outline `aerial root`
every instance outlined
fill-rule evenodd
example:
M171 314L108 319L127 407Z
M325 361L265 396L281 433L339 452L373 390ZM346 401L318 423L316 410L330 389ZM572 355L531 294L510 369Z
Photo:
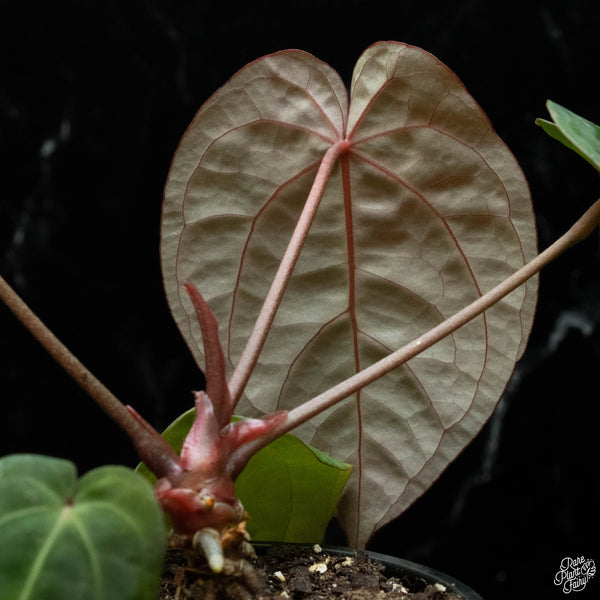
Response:
M219 532L215 529L207 527L195 533L192 542L193 549L205 557L210 568L215 573L222 573L225 562L225 558Z

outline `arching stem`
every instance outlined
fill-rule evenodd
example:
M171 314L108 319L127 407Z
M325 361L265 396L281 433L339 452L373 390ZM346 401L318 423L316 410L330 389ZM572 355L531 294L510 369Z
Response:
M169 455L164 457L167 463L165 469L170 468L171 462L178 457L174 454L169 453L170 447L165 443L157 447L157 440L162 440L157 432L151 431L132 415L131 411L113 395L68 349L48 328L27 305L4 279L0 276L0 297L19 320L48 352L65 370L130 437L138 449L148 447L157 453L161 448Z
M583 215L562 237L503 282L448 319L406 345L351 377L301 405L289 411L286 419L272 429L266 437L256 441L254 445L246 451L255 453L273 440L290 431L405 363L461 327L488 309L516 289L571 246L585 239L600 223L600 198Z

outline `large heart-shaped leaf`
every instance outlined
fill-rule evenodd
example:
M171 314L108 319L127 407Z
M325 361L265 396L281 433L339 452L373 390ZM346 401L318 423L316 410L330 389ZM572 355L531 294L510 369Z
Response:
M77 481L74 464L64 460L35 455L12 455L0 459L0 598L19 600L43 599L48 600L149 600L156 597L166 540L161 514L151 486L139 475L124 467L108 466L93 470Z
M295 407L417 337L483 294L536 255L536 233L527 184L515 160L456 76L433 56L420 49L394 42L373 44L360 58L354 71L349 102L339 74L313 56L299 51L285 51L259 59L241 70L202 107L183 138L174 159L165 191L162 232L162 265L169 307L200 366L203 362L201 336L182 285L189 281L199 288L217 317L230 373L236 366L326 150L346 139L349 148L336 163L273 325L237 411L247 416ZM295 431L304 441L355 467L339 510L351 544L363 546L375 530L397 516L424 492L480 429L491 414L525 346L535 307L538 280L534 279L445 340Z

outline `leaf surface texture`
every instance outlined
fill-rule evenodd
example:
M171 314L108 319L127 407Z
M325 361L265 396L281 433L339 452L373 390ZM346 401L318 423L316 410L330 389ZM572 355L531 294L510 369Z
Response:
M334 70L308 53L288 50L257 60L240 71L201 108L181 142L173 162L165 192L162 228L162 266L168 301L179 328L201 367L204 363L200 333L182 285L188 281L197 286L216 315L230 373L236 365L313 182L320 161L331 144L347 139L350 149L337 162L258 363L236 412L248 416L293 408L404 345L472 302L535 256L538 247L528 186L516 161L457 77L435 57L418 48L386 41L369 47L355 66L349 100L343 82ZM295 431L305 442L354 467L339 509L352 546L363 546L377 529L396 517L431 485L489 418L525 346L535 310L538 280L533 279L456 333L343 402L316 417Z
M11 455L0 459L0 598L19 600L58 600L71 599L100 600L149 600L156 597L166 542L161 513L150 485L139 475L124 467L110 466L98 468L77 479L74 464L64 460L35 455Z

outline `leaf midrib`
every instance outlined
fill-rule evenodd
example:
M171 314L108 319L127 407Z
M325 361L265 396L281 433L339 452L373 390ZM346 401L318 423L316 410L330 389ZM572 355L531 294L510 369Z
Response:
M101 585L98 561L86 531L75 517L73 507L64 507L60 512L52 530L50 531L35 558L18 600L29 600L33 598L32 594L50 554L55 543L66 526L71 522L75 525L87 549L91 560L93 574L96 584L93 588L98 591L94 595L97 600L101 600Z

